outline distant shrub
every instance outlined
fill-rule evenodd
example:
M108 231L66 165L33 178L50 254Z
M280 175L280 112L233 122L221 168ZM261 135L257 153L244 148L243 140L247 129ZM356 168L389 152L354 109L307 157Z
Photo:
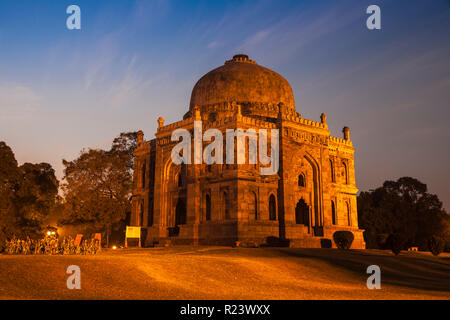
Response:
M369 249L378 249L379 247L376 241L376 234L374 230L365 230L363 233L364 240L366 244L366 248Z
M382 249L391 249L389 248L388 248L388 244L387 241L389 237L389 234L384 233L380 233L376 235L376 240L378 248Z
M333 234L333 238L336 245L339 249L344 249L346 250L350 248L352 243L354 239L354 236L352 232L348 231L337 231Z
M247 239L249 240L245 240L240 243L241 248L242 247L249 248L255 248L259 247L259 245L257 241L255 240Z
M262 245L265 247L265 246L272 247L289 247L290 245L290 240L288 239L282 239L278 237L272 236L268 236L266 239L266 244Z
M322 239L321 240L321 248L332 248L332 241L329 239L324 238Z
M443 252L445 247L445 241L441 238L436 236L432 236L428 241L428 247L432 254L436 256Z
M4 252L6 248L7 240L8 240L5 234L0 230L0 253Z
M445 244L445 247L444 252L450 252L450 237L446 237L444 240Z
M404 247L405 246L406 240L401 234L395 233L394 234L390 234L386 241L387 245L388 248L392 250L392 252L397 256Z

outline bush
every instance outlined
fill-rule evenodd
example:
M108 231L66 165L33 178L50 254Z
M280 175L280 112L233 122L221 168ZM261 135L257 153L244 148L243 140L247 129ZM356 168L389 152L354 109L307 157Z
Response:
M402 249L403 249L406 242L406 239L401 235L396 233L389 235L389 236L386 242L387 243L387 247L392 250L392 252L396 255L398 255Z
M363 233L364 240L366 244L366 248L369 249L378 249L379 247L376 241L376 234L374 230L365 230Z
M445 249L444 252L450 252L450 237L445 237L447 238L444 238L445 245Z
M4 252L6 248L6 246L8 239L5 233L1 230L0 231L0 253Z
M290 245L290 240L288 239L284 239L277 237L272 236L268 236L266 239L266 244L263 244L263 247L289 247Z
M354 236L352 232L348 231L337 231L333 234L333 238L336 245L339 249L344 249L346 250L350 248L352 243L354 239Z
M332 248L332 241L329 239L324 238L322 239L321 240L321 248Z
M445 241L441 238L436 236L432 236L428 241L428 247L432 254L436 256L443 252L444 250L445 245Z
M381 249L391 249L389 248L388 248L387 239L389 238L389 234L383 233L381 233L376 235L376 240L378 248Z

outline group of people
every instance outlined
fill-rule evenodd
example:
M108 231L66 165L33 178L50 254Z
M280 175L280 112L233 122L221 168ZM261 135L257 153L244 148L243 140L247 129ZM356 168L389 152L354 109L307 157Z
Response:
M32 254L39 255L37 254L54 255L71 255L76 254L80 255L95 254L100 250L100 244L98 240L93 238L90 241L84 240L78 244L72 237L65 238L61 241L55 236L45 236L45 239L33 240L28 237L24 240L13 238L6 242L5 252L8 254Z

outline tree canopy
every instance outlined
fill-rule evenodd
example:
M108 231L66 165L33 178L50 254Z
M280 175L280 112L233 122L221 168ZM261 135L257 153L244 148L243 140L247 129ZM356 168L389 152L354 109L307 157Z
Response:
M397 234L402 236L405 240L406 245L411 246L418 246L426 250L426 243L431 236L436 235L447 237L449 217L447 213L443 210L442 203L436 195L428 193L427 185L414 178L408 177L403 177L395 181L385 181L382 187L366 192L362 192L358 197L358 210L359 226L366 230L365 235L368 248L375 248L383 246L383 241L391 234Z
M17 187L19 174L18 165L13 152L9 146L7 146L5 142L0 142L0 242L14 233L14 228L16 216L14 201L14 194Z
M64 182L62 189L64 193L65 205L63 224L80 225L89 225L93 231L106 231L108 236L114 226L125 218L127 213L132 209L130 200L132 189L133 152L136 144L137 132L121 133L113 142L111 149L107 151L98 149L83 150L78 158L72 161L62 160L65 167L64 174Z
M55 172L51 165L47 163L34 164L26 163L19 167L20 173L20 180L15 195L15 201L17 202L18 218L16 222L17 226L20 227L23 233L29 234L35 231L40 231L55 204L56 199L58 195L59 182L55 176Z
M47 218L55 203L58 193L58 188L59 184L54 171L50 164L46 163L34 164L26 163L19 167L11 148L4 142L0 142L0 241L13 236L13 235L22 236L36 236L41 232Z

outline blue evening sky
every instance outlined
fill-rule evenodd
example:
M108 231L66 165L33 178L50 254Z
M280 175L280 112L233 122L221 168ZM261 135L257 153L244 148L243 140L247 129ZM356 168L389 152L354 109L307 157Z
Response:
M450 1L439 0L343 1L262 1L78 0L1 0L0 5L0 139L12 147L19 162L50 162L62 177L62 159L75 159L82 148L107 148L115 136L124 131L144 129L147 139L152 139L157 125L156 119L161 116L169 123L179 120L188 109L191 90L195 83L203 74L220 65L237 53L245 53L260 64L280 73L290 82L294 92L297 110L306 118L318 121L322 111L328 115L328 123L333 135L341 137L342 126L349 126L356 153L357 186L361 191L375 188L385 180L406 176L413 176L428 184L430 191L438 194L448 209L450 201L450 153L449 149L450 133L448 122L450 118ZM366 7L374 3L381 7L382 30L369 31L366 27ZM81 7L82 30L67 30L66 25L66 8L73 3Z

